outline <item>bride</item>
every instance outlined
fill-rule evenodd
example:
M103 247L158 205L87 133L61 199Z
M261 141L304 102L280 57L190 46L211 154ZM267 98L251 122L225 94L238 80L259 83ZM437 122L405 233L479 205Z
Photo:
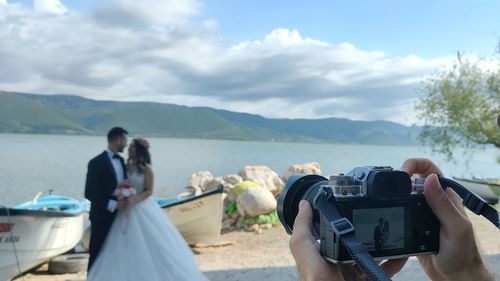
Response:
M153 190L153 178L149 150L149 144L144 138L135 138L128 148L129 156L127 167L128 178L137 192L137 195L129 199L128 207L119 212L115 220L100 252L87 277L88 281L102 281L170 280L207 280L198 268L192 252L173 224L165 217L161 209L154 200L150 198Z

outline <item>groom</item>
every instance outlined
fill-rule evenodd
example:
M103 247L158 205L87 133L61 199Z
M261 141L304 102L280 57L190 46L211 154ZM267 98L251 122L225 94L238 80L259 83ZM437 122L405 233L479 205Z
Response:
M119 201L112 195L113 191L117 188L120 181L126 178L126 168L123 158L118 153L122 152L127 145L127 138L128 132L124 129L120 127L114 127L108 133L107 139L108 141L108 148L89 162L85 188L85 197L91 201L90 217L91 225L91 235L89 249L90 254L88 267L89 271L101 248L116 215L116 211L127 207L127 201Z

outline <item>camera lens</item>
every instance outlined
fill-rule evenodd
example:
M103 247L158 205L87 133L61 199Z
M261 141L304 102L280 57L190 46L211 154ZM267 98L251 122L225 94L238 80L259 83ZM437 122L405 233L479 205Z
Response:
M322 184L328 184L328 180L324 177L317 175L311 175L295 174L290 177L284 190L281 194L278 200L277 210L278 216L282 224L285 228L288 234L292 234L294 221L298 211L298 205L301 200L308 200L312 207L313 200Z

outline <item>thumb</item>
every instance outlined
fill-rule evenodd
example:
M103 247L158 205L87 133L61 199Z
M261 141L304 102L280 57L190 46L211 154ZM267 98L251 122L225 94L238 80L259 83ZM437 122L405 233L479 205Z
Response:
M303 199L299 204L299 211L296 217L294 222L292 235L289 242L290 249L296 260L301 262L307 264L311 262L311 257L319 256L318 249L318 244L316 240L312 234L312 216L313 218L312 210L308 202ZM302 260L305 256L306 261L302 261Z
M303 267L302 270L307 271L316 266L321 259L319 254L317 242L314 238L311 232L312 226L312 210L308 202L302 199L299 204L299 211L294 222L292 235L289 242L289 247L299 267Z
M307 238L312 237L311 230L312 232L312 218L313 216L311 207L308 201L302 199L299 204L299 210L294 222L293 228L293 232L294 236L303 238Z
M433 212L436 216L445 230L452 230L453 226L461 223L460 219L461 217L460 212L453 203L451 199L445 191L441 186L439 182L438 178L436 174L432 174L427 177L424 184L424 195L426 200Z

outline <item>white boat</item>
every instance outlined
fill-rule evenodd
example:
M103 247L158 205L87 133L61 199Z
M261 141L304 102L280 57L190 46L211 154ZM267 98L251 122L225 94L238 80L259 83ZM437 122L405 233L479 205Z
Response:
M81 239L83 232L83 207L79 201L66 197L55 195L47 195L19 205L12 208L0 207L0 281L7 281L20 274L30 269L72 249Z
M218 188L201 194L182 198L170 197L172 198L156 198L157 203L161 206L165 214L177 228L188 244L192 245L197 244L213 244L219 239L222 225L223 209L223 187L219 186Z
M453 179L465 187L469 190L483 198L487 203L491 204L495 204L498 202L500 195L500 185L494 182L494 180L480 179L475 178L471 179L462 178L454 177Z

